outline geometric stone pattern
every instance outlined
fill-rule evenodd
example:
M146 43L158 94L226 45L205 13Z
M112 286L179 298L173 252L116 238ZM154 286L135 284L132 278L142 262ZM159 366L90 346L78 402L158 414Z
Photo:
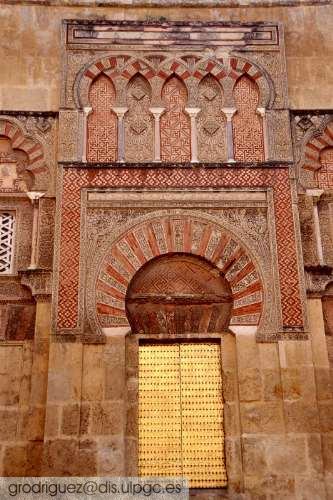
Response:
M123 319L126 326L125 296L127 287L136 272L147 262L153 258L168 253L181 252L201 256L218 268L220 272L228 282L231 289L233 301L233 307L231 315L231 325L250 324L258 325L262 309L262 284L255 264L245 248L237 241L216 225L207 223L199 218L176 216L165 216L151 219L132 228L124 234L111 246L104 259L97 280L97 309L100 325L109 326L108 316L115 316Z
M14 231L15 217L13 213L0 212L0 274L10 274L12 269L13 254L14 246Z
M317 181L318 188L325 189L333 189L333 147L327 147L322 150L320 156L320 162L321 166L320 169L315 172L315 177Z
M165 61L150 57L140 58L128 56L104 57L86 69L79 81L77 89L82 107L91 104L91 90L101 76L114 85L114 106L130 109L125 116L125 157L127 161L147 161L152 159L151 152L153 141L152 118L149 112L149 106L165 109L160 119L161 160L171 162L175 161L182 162L189 161L191 153L191 122L185 107L191 105L202 109L197 121L198 129L198 160L212 162L226 160L226 144L225 117L222 111L222 95L225 90L228 97L225 106L233 107L232 87L242 86L242 91L246 98L252 98L253 104L249 112L241 105L236 117L235 129L240 136L237 152L240 161L263 158L263 144L261 119L256 114L257 105L267 106L269 97L267 80L258 68L248 61L237 57L216 59L180 57ZM105 143L109 141L111 148L116 147L116 133L106 132L103 125L101 131L101 146L105 148ZM95 161L98 148L98 119L93 128L95 132L95 154L87 157L88 161ZM242 152L246 140L252 137L253 132L258 139L251 143L248 150ZM247 86L238 79L243 75L247 75L250 82ZM134 82L142 87L136 92L130 91ZM92 120L96 112L88 117L88 136ZM110 159L102 159L99 161L113 161ZM143 98L146 93L149 102Z
M237 111L233 118L234 155L235 161L264 161L264 150L263 135L262 120L256 112L259 99L259 90L257 84L251 79L246 76L242 76L236 83L234 90L234 95Z
M92 113L88 116L87 127L87 160L93 162L116 161L117 157L117 120L116 116L111 109L114 104L115 98L115 89L110 79L106 76L102 74L92 84L89 93L89 97L92 108Z
M225 331L229 327L232 304L232 299L228 283L210 263L202 259L188 254L167 254L159 258L154 258L136 273L127 290L126 299L126 310L132 333L166 333L170 335L186 333L221 332Z
M169 79L164 85L162 91L162 98L166 111L161 118L161 161L170 162L176 161L181 162L190 161L191 157L191 132L190 119L184 112L187 100L187 92L184 83L178 78L174 76Z
M305 162L303 166L303 169L312 171L320 169L322 151L326 148L333 147L333 122L329 122L324 130L320 135L316 134L305 146Z
M213 162L226 161L226 121L225 116L222 110L223 104L223 96L222 89L218 81L209 74L199 83L199 100L201 107L201 111L198 116L197 122L198 134L198 145L199 157L202 161Z
M126 167L106 168L96 168L91 176L87 170L78 168L64 168L63 183L63 195L61 211L60 260L59 267L58 329L72 329L76 327L78 316L78 298L80 251L80 234L81 188L92 187L170 188L185 187L189 188L212 187L235 187L239 188L268 186L272 188L275 211L275 221L283 324L285 328L292 327L301 327L303 323L302 303L300 295L297 255L288 168L269 169L265 168L235 168L225 167L205 169L175 168L157 168L151 169Z
M145 162L153 159L153 138L154 122L153 117L149 110L151 103L151 88L149 82L141 75L137 73L130 81L127 86L127 102L128 110L124 118L125 132L125 157L126 161L134 161Z
M0 155L0 163L5 163L9 153L14 170L17 170L16 179L14 182L15 190L23 190L22 188L25 184L24 179L25 171L33 179L33 188L38 184L44 187L48 170L42 144L35 137L31 138L31 133L26 135L21 130L18 125L5 119L0 119L0 136L6 137L10 142L9 151ZM1 185L1 178L0 181L0 191L12 191L14 188L7 188Z
M184 112L187 100L187 93L185 85L179 78L174 76L167 80L162 89L162 99L167 111L162 115L160 124L161 136L161 159L165 162L175 162L173 161L183 162L190 161L191 157L191 140L190 119Z

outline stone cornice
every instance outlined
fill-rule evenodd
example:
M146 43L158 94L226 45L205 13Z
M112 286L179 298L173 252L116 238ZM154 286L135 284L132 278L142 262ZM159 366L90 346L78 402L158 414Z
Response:
M189 162L187 163L166 163L162 162L140 163L128 163L124 162L100 163L70 162L59 162L60 165L66 168L87 169L132 169L173 169L189 169L193 170L204 169L256 169L264 168L271 169L287 169L295 164L291 161L267 161L265 162L257 162L207 163L200 162L195 164Z
M0 115L7 116L28 116L47 117L51 117L55 118L58 117L59 112L55 111L32 111L12 110L0 110Z
M2 0L1 4L14 5L25 5L47 7L53 6L60 7L104 7L133 8L137 7L140 8L144 7L149 8L168 8L172 7L187 8L204 8L247 7L270 7L275 6L286 7L314 5L327 5L331 4L331 0Z

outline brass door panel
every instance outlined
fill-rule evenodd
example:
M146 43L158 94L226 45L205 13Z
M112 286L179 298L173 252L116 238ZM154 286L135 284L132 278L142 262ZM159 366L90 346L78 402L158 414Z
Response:
M224 487L227 482L224 455L222 384L220 357L220 347L217 343L196 343L152 344L139 346L139 475L144 476L185 476L189 481L191 487L204 488Z

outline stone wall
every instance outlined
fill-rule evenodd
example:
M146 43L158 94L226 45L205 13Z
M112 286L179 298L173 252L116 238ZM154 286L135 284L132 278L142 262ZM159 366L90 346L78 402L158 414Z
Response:
M197 20L206 21L213 20L253 22L260 21L279 21L284 23L287 67L289 84L289 103L291 109L328 109L333 107L330 72L333 42L332 37L333 12L330 5L317 5L307 5L307 2L288 2L295 6L278 6L276 1L269 9L262 2L257 5L231 8L217 7L220 2L213 2L212 8L192 7L181 7L182 2L176 7L147 7L148 2L144 3L146 7L114 7L121 2L112 2L110 7L88 7L86 2L65 2L50 2L48 7L36 4L24 5L10 1L11 5L2 5L0 16L1 23L4 28L3 42L0 54L2 63L1 72L0 96L2 109L27 110L58 110L62 74L60 28L62 19L78 18L82 19L143 20Z

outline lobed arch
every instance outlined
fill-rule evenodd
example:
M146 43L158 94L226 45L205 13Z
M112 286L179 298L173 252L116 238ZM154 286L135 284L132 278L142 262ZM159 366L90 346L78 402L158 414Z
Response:
M310 137L305 146L304 151L303 168L306 170L312 171L314 172L321 168L321 155L324 150L328 148L333 147L333 121L330 121L325 128L320 134L316 133L312 133Z
M148 262L157 257L169 254L181 253L199 257L209 263L218 270L228 283L232 297L232 307L230 323L230 327L249 326L256 330L263 315L264 301L264 289L262 277L257 262L244 245L229 231L221 227L218 223L209 221L201 217L188 214L180 216L166 214L141 221L124 232L110 245L100 258L93 284L94 290L94 297L92 301L97 328L101 330L112 324L119 326L128 326L125 303L127 290L130 283L137 271Z
M91 83L103 72L108 76L116 80L120 77L129 81L135 74L139 73L149 81L153 78L157 77L156 86L160 89L165 81L173 74L182 80L187 87L189 97L193 95L193 90L206 75L211 74L224 86L233 88L240 76L247 75L257 83L260 93L259 107L271 109L275 98L274 85L266 71L253 62L242 57L234 56L222 58L192 56L192 64L190 55L186 56L186 60L180 57L171 57L167 58L160 56L161 62L156 62L160 54L155 54L155 64L147 58L137 58L130 55L112 55L101 58L85 66L77 75L75 85L75 101L78 108L89 107L88 93ZM188 79L193 80L190 84Z
M32 180L32 184L31 188L35 190L40 190L47 191L49 186L49 171L46 162L42 144L37 140L29 135L24 133L20 127L15 123L6 118L7 119L0 119L0 135L10 141L11 147L14 151L21 151L25 154L26 160L25 170L28 172Z

